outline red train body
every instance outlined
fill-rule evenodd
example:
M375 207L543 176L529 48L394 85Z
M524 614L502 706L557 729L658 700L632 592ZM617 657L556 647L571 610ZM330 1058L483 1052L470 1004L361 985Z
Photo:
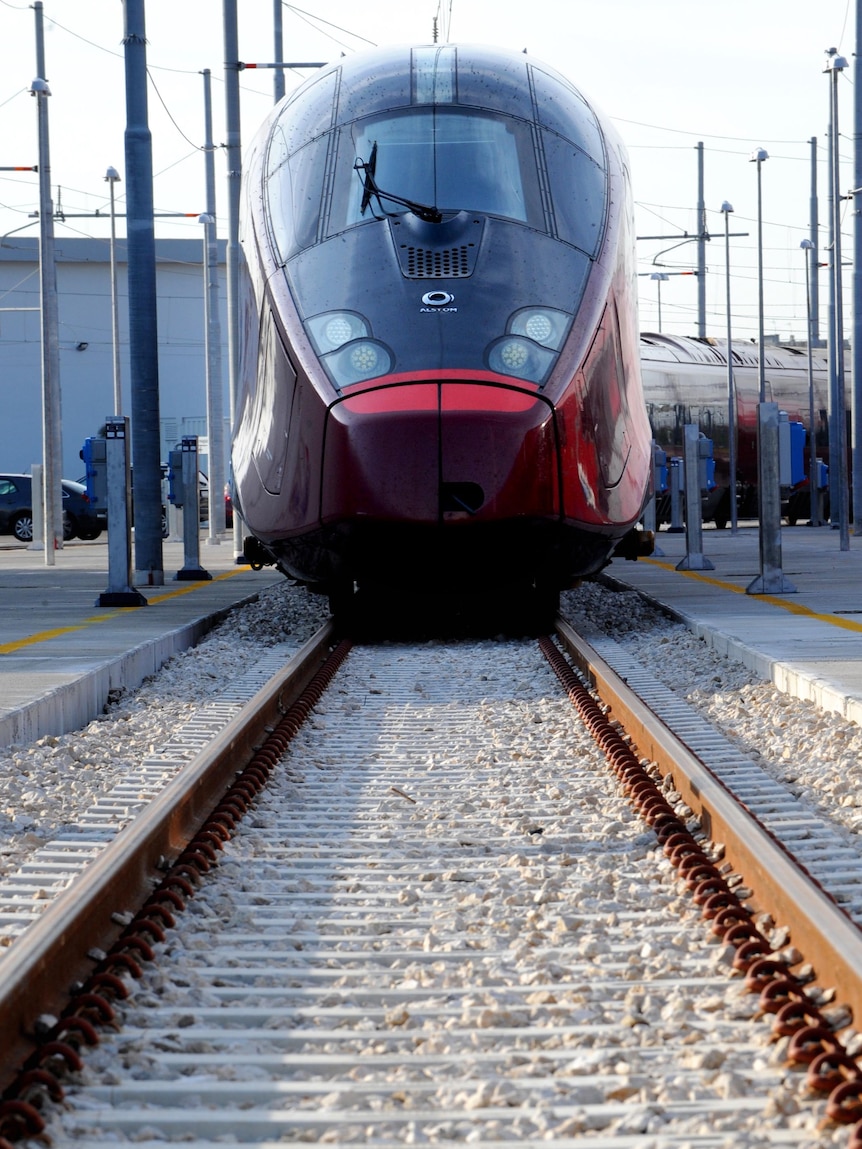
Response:
M234 500L251 533L245 551L252 562L275 562L284 573L332 595L360 586L541 587L551 596L603 566L617 547L631 547L649 483L650 431L641 390L630 191L624 151L584 98L561 76L523 54L448 45L386 49L337 60L280 103L259 134L246 164L240 271L241 366L233 456Z

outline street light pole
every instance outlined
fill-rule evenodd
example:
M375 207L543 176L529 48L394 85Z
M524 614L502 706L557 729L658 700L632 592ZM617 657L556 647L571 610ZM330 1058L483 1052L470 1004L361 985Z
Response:
M43 450L44 560L46 565L55 566L55 551L63 546L63 518L61 489L62 450L58 299L51 190L51 182L47 99L52 94L44 77L45 69L43 6L40 0L33 4L36 18L37 76L29 89L37 104L38 149L40 202L39 209L40 241L40 289L42 357Z
M104 179L109 183L110 195L110 265L113 355L113 390L114 402L113 413L119 417L123 412L120 361L120 343L118 301L116 255L115 185L121 178L116 168L109 166Z
M750 162L756 163L757 179L757 246L758 260L757 264L758 272L758 352L759 402L765 402L766 398L765 378L764 335L763 260L762 182L761 177L762 163L769 158L766 150L762 147L754 150L751 155Z
M209 69L204 69L205 143L206 211L199 219L204 226L205 327L207 417L209 508L209 532L207 541L208 545L220 545L219 534L225 523L225 507L224 424L221 343L219 315L218 250L217 244L214 149L212 127L211 77Z
M728 431L728 488L730 507L731 534L735 535L738 530L738 522L736 488L736 401L732 351L731 294L730 271L729 217L734 211L733 206L727 201L723 201L720 210L724 216L725 230L726 294L727 389Z
M657 285L658 313L658 333L661 334L662 330L661 290L661 286L662 282L667 282L669 278L668 274L659 272L653 272L650 276L651 280L656 281Z

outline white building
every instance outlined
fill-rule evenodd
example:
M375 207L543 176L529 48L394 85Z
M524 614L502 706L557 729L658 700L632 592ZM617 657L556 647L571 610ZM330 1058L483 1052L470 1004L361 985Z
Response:
M79 455L84 439L98 433L108 415L131 415L126 248L124 239L116 243L123 411L114 412L113 353L109 240L59 237L55 239L58 294L63 478L79 479L84 471ZM42 460L42 362L38 239L11 237L0 238L0 472L25 472ZM203 243L195 240L156 240L159 387L162 457L185 435L206 436L206 360L205 349ZM229 414L225 259L225 244L219 244L221 369L226 450L228 445L227 418Z

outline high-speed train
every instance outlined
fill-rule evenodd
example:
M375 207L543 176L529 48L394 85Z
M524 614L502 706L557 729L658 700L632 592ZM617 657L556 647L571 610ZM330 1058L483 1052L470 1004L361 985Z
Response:
M716 486L703 501L704 519L724 528L730 519L729 430L727 340L644 333L641 337L641 360L644 395L655 440L668 456L682 455L685 423L695 424L713 444ZM792 422L802 423L807 431L803 466L807 477L811 437L810 407L813 396L815 457L829 463L828 398L829 365L826 350L813 348L810 374L806 347L765 346L764 375L766 401L777 403ZM737 442L735 486L739 516L758 516L757 407L759 396L759 350L754 344L734 340L731 348ZM809 490L806 478L785 500L788 519L792 522L809 515Z
M485 593L537 593L549 604L578 579L602 568L614 551L633 557L644 546L636 529L647 493L650 468L650 429L642 396L636 315L635 259L628 169L624 149L584 96L557 72L522 53L450 44L386 48L337 59L277 105L255 139L245 162L240 258L240 367L232 461L236 505L251 534L244 549L251 564L275 563L285 574L343 603L357 586L470 588Z

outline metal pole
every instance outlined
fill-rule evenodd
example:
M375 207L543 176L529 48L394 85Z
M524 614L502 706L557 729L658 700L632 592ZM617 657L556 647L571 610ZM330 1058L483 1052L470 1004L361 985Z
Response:
M283 33L282 0L273 0L274 53L274 61L278 64L283 63ZM284 68L276 67L274 75L274 98L276 103L285 96L285 87Z
M759 401L764 403L766 394L765 378L764 298L763 293L763 230L762 207L762 185L761 174L762 162L768 158L768 153L762 148L758 148L752 153L751 160L756 163L757 181L757 268L758 290L758 355Z
M62 466L62 451L58 300L53 221L54 210L51 198L51 179L47 98L51 94L45 76L43 6L40 0L34 3L36 26L37 76L30 89L36 100L37 114L40 204L39 211L40 237L40 285L42 361L43 475L42 496L44 508L43 535L45 565L54 566L55 551L63 546L61 470Z
M760 575L752 581L746 589L747 594L770 594L793 593L796 589L793 583L784 577L782 566L780 482L779 471L779 404L772 402L760 402L757 409L758 429L758 471L760 516L759 531Z
M840 551L849 550L849 534L846 437L846 403L844 374L841 215L838 114L838 75L846 65L846 59L833 53L829 60L831 104L832 145L831 149L832 173L833 258L834 328L832 334L835 350L835 452L830 451L830 471L834 466L837 471L836 492L838 496L837 519L840 536ZM831 516L834 526L837 517L833 512Z
M854 169L853 194L854 255L852 276L853 299L852 370L852 501L853 535L862 535L862 215L862 137L862 66L860 59L862 48L862 4L856 0L856 33L854 79Z
M231 430L235 428L238 393L239 363L238 279L239 257L239 225L241 182L241 134L239 84L239 56L236 0L223 0L224 48L225 56L226 138L225 152L227 160L228 190L228 235L226 257L227 284L230 418ZM242 525L235 506L233 535L236 562L244 561Z
M136 585L164 585L162 538L161 486L157 312L151 133L148 126L146 41L144 0L124 0L124 38L126 85L126 111L125 150L127 181L127 233L129 313L129 345L131 378Z
M657 292L658 314L658 332L662 333L662 322L661 299L661 281L660 278L657 282Z
M104 178L109 183L110 193L110 262L112 321L113 365L113 390L114 400L113 413L118 416L123 413L120 359L120 344L116 255L115 194L115 185L121 178L115 168L109 167Z
M736 493L736 399L733 367L732 342L729 219L734 207L725 200L721 209L724 216L725 224L726 297L727 384L728 436L728 486L730 509L731 535L738 533L738 513Z
M805 258L807 325L807 356L809 403L809 482L810 504L809 520L811 526L820 526L817 486L817 460L814 385L813 368L813 348L811 283L813 278L809 267L813 260L814 249L810 240L803 240L800 245L804 252Z
M698 142L697 146L698 160L698 203L697 208L698 218L697 263L698 295L698 338L706 338L706 269L705 246L707 237L706 212L704 193L704 146L702 142Z
M816 346L820 346L819 321L819 281L817 271L819 264L819 255L818 251L819 231L817 181L817 138L812 136L810 140L811 156L811 177L809 239L813 246L811 258L812 275L811 280L811 292L812 332L810 336Z
M225 484L221 338L219 316L219 296L214 149L212 132L211 72L205 68L204 73L206 196L206 215L204 221L205 323L207 430L209 449L209 520L208 545L220 545L219 533L224 527L224 490Z
M835 293L834 258L834 224L835 216L833 208L834 195L832 154L833 150L832 104L830 92L829 107L829 119L827 133L828 205L828 286L826 336L828 363L827 416L830 471L828 479L830 508L829 518L833 529L836 529L840 496L838 492L839 482L839 469L835 464L833 456L836 450L837 434L837 352L835 342Z
M676 566L676 570L713 570L715 565L703 554L702 509L700 474L699 427L695 424L685 424L684 429L684 468L686 553L684 557Z

